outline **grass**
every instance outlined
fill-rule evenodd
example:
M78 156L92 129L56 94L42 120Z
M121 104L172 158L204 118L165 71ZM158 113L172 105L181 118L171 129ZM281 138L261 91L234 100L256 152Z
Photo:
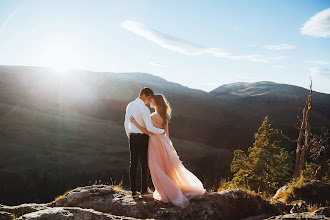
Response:
M125 189L121 186L123 185L117 184L119 185L113 185L113 189L116 191L123 190Z
M12 219L16 219L20 217L21 216L14 214L16 213L12 213L11 216L14 218Z
M73 189L66 191L65 193L55 198L51 203L52 204L56 204L57 201L65 196L69 193L73 191Z
M253 190L248 186L238 185L236 183L232 183L234 182L228 180L222 179L220 182L220 186L218 187L217 192L219 192L225 190L229 190L240 189L247 193L248 195L255 196L259 196L263 199L269 201L272 197L272 195L270 195L264 192L260 191L256 192L257 191Z
M319 206L321 205L316 204L308 204L308 212L313 212L322 206Z
M276 201L280 199L283 202L289 204L293 204L297 202L298 201L294 201L300 196L296 193L298 193L300 189L307 185L310 180L302 175L298 178L294 179L292 179L290 184L288 185L288 189L279 193L277 197L273 200ZM320 181L318 180L312 180L315 181Z
M18 212L20 213L13 213L11 214L12 218L13 219L17 219L21 216L25 214L22 212L23 213Z
M279 194L275 199L275 200L279 200L280 199L285 203L291 203L298 195L296 194L298 190L305 186L306 186L307 182L305 178L301 175L299 178L295 179L292 180L291 184L288 185L288 189L279 193Z
M123 190L127 190L125 189L124 189L122 181L118 184L115 184L115 181L114 183L110 177L111 183L102 183L101 180L97 181L96 181L91 185L105 185L112 186L115 191ZM73 191L74 189L71 189L67 191L63 194L55 198L51 203L52 204L56 204L57 201L65 196L69 193ZM80 189L83 187L76 187L75 189Z
M120 184L115 184L117 183L113 181L111 177L110 180L112 182L106 182L102 183L101 180L93 182L95 183L91 185L105 185L112 186L115 191L124 190L128 190L124 188L123 183L123 179L118 183Z

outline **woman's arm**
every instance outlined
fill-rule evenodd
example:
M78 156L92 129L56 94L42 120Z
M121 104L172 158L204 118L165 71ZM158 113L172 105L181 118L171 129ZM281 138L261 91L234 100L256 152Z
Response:
M144 133L150 136L152 134L154 134L150 132L145 128L139 125L133 116L130 116L130 121Z
M165 136L166 134L169 138L169 134L168 121L165 126Z

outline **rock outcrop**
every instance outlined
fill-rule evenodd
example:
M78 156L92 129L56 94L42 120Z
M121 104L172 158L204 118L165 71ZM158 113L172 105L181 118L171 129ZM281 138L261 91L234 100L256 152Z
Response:
M205 195L196 197L190 200L190 205L186 208L177 207L171 203L165 203L155 200L151 196L135 199L131 196L131 192L114 186L106 185L90 185L92 186L79 187L59 197L55 201L45 204L23 204L19 206L0 206L0 211L7 214L0 214L0 219L11 219L16 215L20 220L55 219L53 220L76 219L137 219L213 219L219 220L224 219L241 219L260 215L269 216L281 214L276 207L272 206L268 201L263 200L260 196L251 194L239 189L231 190L227 190L219 192L207 193ZM9 217L8 213L13 215Z
M330 193L330 185L326 183L318 181L309 181L311 182L298 183L296 182L290 183L278 189L275 195L271 198L271 203L279 209L283 214L277 216L273 216L267 219L301 219L305 218L316 219L330 219L329 203L330 201L329 197Z
M40 204L32 203L13 206L0 205L0 220L10 220L14 219L23 220L80 220L87 219L91 220L130 219L194 219L202 220L204 219L225 220L235 220L242 219L246 220L271 219L298 219L310 217L315 218L330 219L329 207L322 207L310 208L309 195L313 195L317 197L320 204L323 202L323 192L327 197L327 184L319 183L308 183L303 185L304 194L298 198L304 197L307 201L302 200L294 202L286 203L280 202L280 195L291 188L287 186L282 187L274 197L272 202L264 200L259 196L249 192L240 189L226 190L219 192L206 193L205 195L198 196L190 200L190 205L186 208L177 207L171 203L166 203L159 201L153 199L152 195L133 199L130 191L121 188L117 186L107 185L93 185L77 188L67 192L50 203ZM311 188L311 184L318 189ZM314 197L312 201L316 201ZM309 193L307 189L311 190Z
M326 206L329 205L330 201L330 185L326 183L317 181L311 181L306 183L305 183L300 186L295 183L291 183L284 186L278 189L275 195L273 196L272 201L287 203L297 201L305 201L306 203L313 204L317 204L322 206Z
M49 207L50 203L40 204L34 203L31 203L27 204L23 204L15 206L12 206L0 205L0 211L10 213L16 216L19 216L28 213L35 212L46 209ZM1 213L0 215L1 217Z
M84 219L93 220L110 220L119 219L117 220L128 219L133 220L136 218L132 218L123 216L117 216L93 210L94 209L84 209L76 207L53 207L55 208L50 208L27 214L24 215L18 218L18 220L42 220L46 219L53 220L86 220Z

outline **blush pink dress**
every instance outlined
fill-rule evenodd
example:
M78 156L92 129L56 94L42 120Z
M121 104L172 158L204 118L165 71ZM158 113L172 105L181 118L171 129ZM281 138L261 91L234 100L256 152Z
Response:
M206 191L203 186L202 182L191 172L185 168L181 161L168 136L164 134L160 134L158 135L154 134L149 137L148 154L148 160L150 172L155 189L153 193L153 198L167 203L171 202L175 205L184 208L189 205L189 199L190 199L198 195L203 195ZM159 114L154 113L150 116L155 127L162 128L163 120Z

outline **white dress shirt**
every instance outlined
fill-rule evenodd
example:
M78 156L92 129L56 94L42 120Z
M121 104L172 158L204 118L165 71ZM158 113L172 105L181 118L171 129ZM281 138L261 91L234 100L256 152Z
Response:
M138 98L128 104L126 109L125 120L124 125L127 136L129 139L129 133L143 133L140 129L130 122L130 116L132 115L135 119L139 125L147 129L150 133L160 134L164 133L164 129L156 128L158 127L153 126L151 119L150 112L149 108L145 105L142 99Z

